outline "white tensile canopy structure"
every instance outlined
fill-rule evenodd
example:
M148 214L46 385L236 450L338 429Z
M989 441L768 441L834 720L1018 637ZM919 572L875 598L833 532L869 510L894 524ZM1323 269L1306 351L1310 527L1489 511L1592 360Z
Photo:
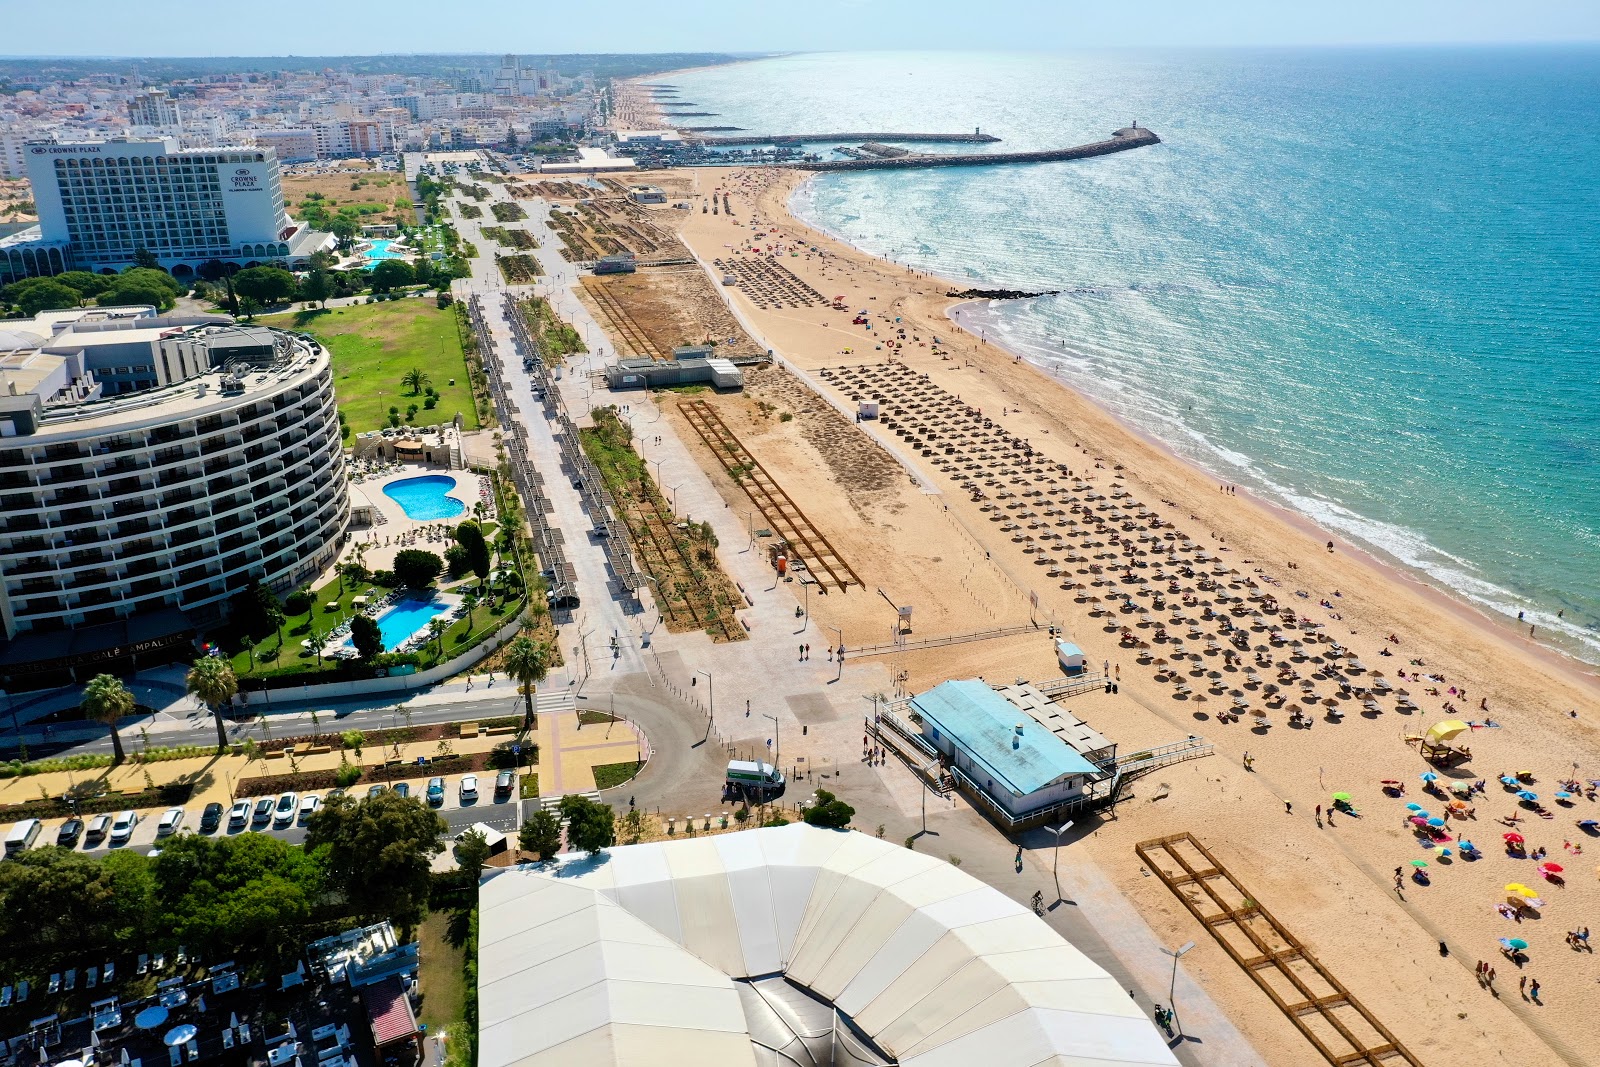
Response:
M755 1064L775 1062L772 1026L762 1009L774 999L749 992L775 980L804 1003L785 1013L786 1062L807 1062L796 1015L833 1017L823 1000L847 1017L832 1052L809 1062L898 1063L912 1067L1044 1065L1173 1065L1177 1062L1151 1023L1114 980L1025 907L943 861L867 836L797 824L702 838L622 847L554 866L513 868L487 873L480 890L479 1067L520 1067L547 1064ZM854 1042L869 1052L840 1056Z

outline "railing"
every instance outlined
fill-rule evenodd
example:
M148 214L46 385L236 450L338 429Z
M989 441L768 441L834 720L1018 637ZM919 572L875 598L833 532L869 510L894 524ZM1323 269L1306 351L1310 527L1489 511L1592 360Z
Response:
M1022 625L933 638L918 639L848 648L848 653L854 656L887 654L915 649L942 647L955 644L988 640L1035 632L1041 629L1039 625L1030 623Z
M1026 829L1079 814L1107 804L1116 797L1117 787L1115 779L1103 779L1090 784L1087 792L1055 804L1031 810L1018 815L1013 815L959 768L952 767L948 769L957 782L989 817L1007 831Z
M1151 749L1141 750L1118 760L1116 766L1119 777L1124 784L1157 769L1188 760L1212 754L1214 746L1203 738L1192 737L1185 740Z
M1072 696L1102 688L1107 684L1108 680L1103 674L1096 673L1071 676L1042 683L1038 683L1034 686L1043 694L1053 699Z

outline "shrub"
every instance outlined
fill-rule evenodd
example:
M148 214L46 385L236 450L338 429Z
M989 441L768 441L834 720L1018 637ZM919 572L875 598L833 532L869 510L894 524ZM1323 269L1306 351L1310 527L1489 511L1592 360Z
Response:
M362 775L361 769L347 762L342 761L335 775L336 785L342 788L349 788L358 782Z

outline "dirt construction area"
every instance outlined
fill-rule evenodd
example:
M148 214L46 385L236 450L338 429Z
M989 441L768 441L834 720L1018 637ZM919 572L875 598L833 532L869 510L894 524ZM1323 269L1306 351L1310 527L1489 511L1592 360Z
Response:
M703 272L693 267L641 271L631 274L587 278L579 293L596 319L613 326L612 335L632 336L631 329L618 320L619 315L608 296L663 356L673 347L715 342L720 356L756 356L764 351L745 333ZM604 289L599 298L590 289ZM652 355L647 349L633 354ZM645 345L634 344L635 348L648 349Z

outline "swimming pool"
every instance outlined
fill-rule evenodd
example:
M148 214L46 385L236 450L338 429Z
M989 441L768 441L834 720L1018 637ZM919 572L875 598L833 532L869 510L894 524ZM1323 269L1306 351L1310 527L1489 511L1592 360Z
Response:
M409 519L427 521L450 518L460 515L466 510L466 505L458 499L445 495L458 484L452 476L431 475L404 479L389 483L384 488L384 493L399 504Z
M421 630L435 617L449 610L449 606L435 597L424 599L408 599L400 601L376 618L385 651L391 651Z
M390 247L396 243L393 239L376 239L372 243L370 248L363 253L366 263L366 269L371 269L378 262L385 260L404 259L405 255L399 252L395 252Z

